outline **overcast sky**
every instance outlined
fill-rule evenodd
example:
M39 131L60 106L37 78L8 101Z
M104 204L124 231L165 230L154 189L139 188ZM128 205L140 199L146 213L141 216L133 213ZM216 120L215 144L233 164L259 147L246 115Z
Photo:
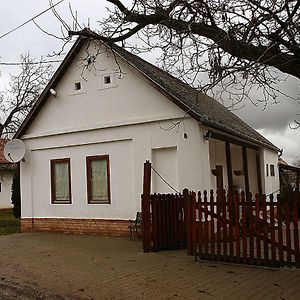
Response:
M300 141L300 129L296 130L289 129L289 125L300 113L300 104L294 101L287 99L279 98L279 104L270 104L263 112L261 108L256 108L252 104L244 102L245 107L234 112L250 125L256 129L277 146L284 149L283 158L290 163L297 158L300 159L300 153L299 149ZM0 62L16 62L20 61L20 55L29 52L31 56L38 59L42 56L45 58L54 51L59 51L62 45L61 41L43 33L32 22L4 37L0 38ZM0 1L0 36L33 17L49 7L48 0L11 0L7 1ZM70 1L66 0L57 6L57 10L64 19L70 24L71 16L69 9L69 2L74 10L77 10L80 23L89 24L91 29L98 29L97 24L97 20L104 18L107 14L106 8L109 4L104 0L72 0ZM51 11L49 11L36 19L37 23L43 28L49 32L56 34L60 34L60 24ZM300 94L299 80L290 78L287 82L279 87L285 92L295 96ZM8 82L10 73L18 73L18 67L9 67L0 65L0 88L3 89ZM156 57L148 55L153 63ZM60 2L58 0L54 1L54 3Z

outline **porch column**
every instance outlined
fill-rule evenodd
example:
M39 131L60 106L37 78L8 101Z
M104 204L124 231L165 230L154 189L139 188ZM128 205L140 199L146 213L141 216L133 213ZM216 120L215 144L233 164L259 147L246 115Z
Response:
M243 164L244 177L245 183L245 188L246 196L248 199L249 191L250 193L249 182L248 165L247 150L246 146L242 146L242 150Z
M257 173L258 187L258 191L261 196L262 193L262 182L261 169L260 156L260 152L258 151L256 151L256 161Z
M233 191L233 183L232 166L231 153L230 144L227 140L225 143L226 149L226 160L227 168L228 186L229 190Z

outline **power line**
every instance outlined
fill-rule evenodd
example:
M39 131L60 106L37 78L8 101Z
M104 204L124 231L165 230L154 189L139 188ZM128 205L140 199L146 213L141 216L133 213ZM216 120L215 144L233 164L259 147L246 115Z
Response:
M4 34L0 36L0 39L6 36L20 28L32 21L43 14L50 10L56 6L64 1L65 0L61 0L55 4L50 6L50 7L43 11L38 14L25 22L21 24Z
M29 62L0 62L0 65L5 66L19 66L24 64L27 65L34 65L41 64L56 63L60 63L64 60L50 60L48 61Z

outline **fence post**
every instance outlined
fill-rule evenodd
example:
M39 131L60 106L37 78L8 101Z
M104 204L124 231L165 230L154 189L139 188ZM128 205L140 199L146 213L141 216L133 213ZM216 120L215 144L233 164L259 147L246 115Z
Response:
M150 252L151 246L151 232L150 211L150 203L151 181L151 163L147 160L144 164L144 171L143 184L142 205L142 227L143 241L143 245L144 253L146 253Z

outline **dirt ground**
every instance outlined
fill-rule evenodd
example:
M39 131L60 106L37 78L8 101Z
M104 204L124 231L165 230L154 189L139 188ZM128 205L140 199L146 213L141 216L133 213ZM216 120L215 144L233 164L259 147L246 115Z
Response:
M124 238L109 238L93 236L79 236L59 234L33 233L0 236L0 299L51 299L55 300L66 299L161 299L292 299L299 299L300 291L300 270L290 269L268 269L200 261L186 255L185 251L164 251L157 253L143 254L141 241L130 241Z

